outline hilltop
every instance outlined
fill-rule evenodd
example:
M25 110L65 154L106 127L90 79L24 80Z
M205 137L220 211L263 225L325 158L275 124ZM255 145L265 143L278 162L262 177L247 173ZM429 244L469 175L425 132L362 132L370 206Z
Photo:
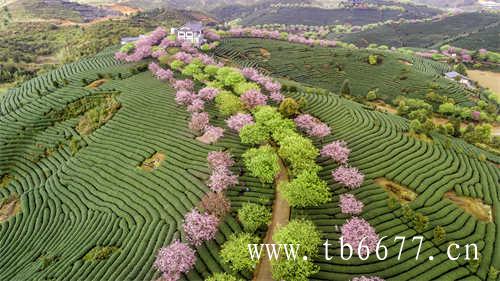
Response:
M387 256L383 259L362 260L357 255L348 261L340 260L338 245L331 247L329 255L337 257L327 262L314 239L309 260L296 266L312 265L304 274L314 280L350 280L361 275L378 276L387 280L437 280L451 277L478 281L492 279L500 267L500 246L497 242L500 231L500 196L496 187L500 177L500 155L481 149L450 132L416 127L413 115L430 119L435 110L409 98L427 98L426 91L432 89L439 93L431 98L465 109L480 110L480 118L488 118L499 106L485 98L471 100L471 93L456 82L444 80L442 73L449 70L448 65L387 50L366 50L344 45L325 46L258 38L224 38L218 43L204 45L204 53L166 38L165 30L157 29L139 43L156 49L154 55L143 54L138 45L115 46L25 82L0 98L0 192L0 280L45 279L146 280L159 279L161 271L170 266L154 265L159 249L183 242L180 254L186 255L186 264L177 277L187 280L202 280L217 272L227 272L239 278L251 279L256 262L237 267L231 261L243 252L236 247L259 241L275 227L265 219L254 228L245 221L242 210L256 208L266 213L284 193L290 203L290 225L300 225L299 230L312 229L315 238L336 240L347 231L341 228L354 219L371 232L370 238L386 236ZM230 207L219 200L223 214L214 235L193 246L185 223L200 210L218 208L209 206L211 190L230 201ZM448 243L460 241L461 245L476 243L481 254L480 261L451 260L445 255ZM388 100L399 95L406 95L397 112L423 107L402 116L369 105L371 101ZM424 236L419 260L415 259L419 246L409 241L402 247L392 239L398 236ZM336 141L345 149L341 160L319 151ZM238 131L228 120L238 114L253 118ZM345 211L341 203L348 194L361 206L358 211ZM470 121L471 111L463 118L474 127L463 132L476 137L474 129L482 126L483 120ZM375 87L379 88L374 99L363 99ZM289 236L305 239L307 235L299 235L291 228ZM338 86L347 77L351 86ZM286 190L296 188L299 199ZM294 274L295 264L293 268L285 268L284 273ZM194 122L203 113L207 120ZM281 235L285 242L292 243L287 235ZM336 172L350 170L336 178ZM307 130L308 125L322 130ZM194 234L206 235L207 229ZM234 237L243 237L240 245ZM219 32L225 37L232 32ZM319 195L308 190L323 191Z

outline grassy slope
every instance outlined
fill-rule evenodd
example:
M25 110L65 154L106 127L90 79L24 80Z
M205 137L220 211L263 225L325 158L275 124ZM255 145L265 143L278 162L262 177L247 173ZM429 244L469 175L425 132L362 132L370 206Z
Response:
M498 37L498 24L495 28L483 30L485 26L491 25L500 22L500 16L492 14L468 13L446 18L440 21L426 23L385 25L378 28L357 33L348 34L338 37L343 41L354 43L359 46L366 46L371 43L382 44L398 47L406 46L415 47L429 47L446 43L454 45L455 37L459 45L463 45L473 49L485 48L498 51L498 38L489 41L489 37ZM471 33L470 37L466 37L462 38L457 36L465 33Z

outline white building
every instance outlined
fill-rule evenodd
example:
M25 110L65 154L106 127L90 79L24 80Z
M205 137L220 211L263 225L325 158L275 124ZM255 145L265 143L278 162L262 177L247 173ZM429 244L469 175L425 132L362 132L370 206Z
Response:
M203 26L201 22L188 22L183 26L179 28L171 28L171 34L174 34L178 40L190 42L195 45L199 45L205 42L204 38L203 37Z
M448 72L444 74L445 76L445 78L456 81L465 86L472 89L476 89L475 88L471 80L465 76L458 73L459 72L453 71L452 72Z

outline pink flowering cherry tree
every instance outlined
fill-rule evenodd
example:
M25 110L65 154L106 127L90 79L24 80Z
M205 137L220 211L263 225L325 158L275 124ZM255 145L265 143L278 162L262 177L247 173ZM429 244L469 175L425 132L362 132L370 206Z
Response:
M234 159L233 161L232 156L229 152L217 151L212 151L208 153L207 157L207 161L209 166L211 170L223 169L227 169L231 167L235 164Z
M205 130L209 125L209 114L206 112L196 112L191 115L191 119L188 126L193 131L198 134L204 132Z
M341 233L343 238L343 242L349 244L353 247L355 253L364 256L374 251L378 242L379 237L374 228L365 220L361 218L355 217L351 217L341 228ZM361 251L357 251L359 247ZM361 242L361 246L359 246Z
M209 240L214 239L218 229L219 220L216 216L205 213L200 213L198 210L194 209L185 215L183 227L186 237L190 244L195 246L199 246L205 241Z
M251 109L255 108L256 106L265 105L267 100L267 96L263 95L260 91L253 89L251 89L241 95L240 99L243 104L246 108Z
M347 146L346 142L342 140L337 140L339 141L334 141L324 146L321 150L320 154L324 157L330 158L337 162L338 163L342 164L346 164L347 163L350 152L350 150Z
M360 201L356 199L354 195L350 194L343 194L341 195L340 196L339 207L341 208L341 212L344 214L356 214L356 215L361 213L364 206L364 204Z
M217 169L213 170L211 175L208 181L208 185L212 191L216 192L218 193L223 191L230 187L235 185L238 184L238 180L237 176L232 173L229 169L225 168L219 168L221 169Z
M359 187L360 187L364 180L364 176L357 168L344 166L341 166L332 172L332 176L334 180L340 183L348 188L353 189Z
M252 115L243 113L237 113L226 120L226 124L227 124L229 128L239 133L240 131L244 126L254 124L254 121Z
M195 251L186 244L176 240L168 246L161 248L158 252L154 265L162 274L164 281L175 281L180 279L182 273L186 273L193 268L196 260L196 255Z

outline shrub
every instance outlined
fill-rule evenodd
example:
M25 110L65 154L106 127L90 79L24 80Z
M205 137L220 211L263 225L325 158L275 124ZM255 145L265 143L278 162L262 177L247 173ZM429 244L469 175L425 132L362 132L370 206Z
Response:
M321 235L319 231L315 225L312 221L304 220L295 220L290 221L287 225L280 228L272 237L274 242L278 244L301 244L298 253L299 257L306 255L311 258L316 256L318 253L318 247L321 243Z
M260 242L258 237L248 233L240 233L238 234L232 234L228 240L222 245L220 252L220 256L223 262L228 265L234 271L239 271L246 270L250 271L254 269L258 261L257 259L252 260L249 254L248 249L248 244L255 244Z
M243 107L238 97L228 92L220 92L215 98L216 105L220 113L225 116L229 116L243 110Z
M286 98L280 103L279 108L279 112L284 116L288 118L288 117L292 117L300 113L300 106L296 100L292 98Z
M182 273L186 273L193 268L196 260L196 255L195 251L186 244L178 241L174 241L173 243L166 247L160 249L158 253L155 261L154 266L163 273L164 278L168 280L179 280Z
M216 216L221 221L231 210L231 204L227 197L223 193L207 192L202 199L198 205L198 209L203 212L208 212L206 213Z
M237 95L241 95L248 91L253 90L260 91L260 86L259 88L258 84L251 82L242 82L235 85L234 85L233 89L234 91Z
M217 232L218 228L219 221L217 217L213 215L206 213L201 213L194 209L185 215L184 220L183 229L190 244L195 246L199 246L205 241L212 240Z
M256 148L252 148L248 150L242 155L244 162L245 166L250 172L252 176L258 177L261 182L266 183L272 183L274 179L279 172L280 171L280 167L276 153L272 147L267 145Z
M270 223L272 215L270 210L265 206L253 203L244 203L238 211L238 219L243 225L245 231L253 233L254 232L261 227L266 226Z
M246 125L240 130L239 135L242 143L247 144L257 144L255 145L261 144L268 141L270 136L269 132L263 125L259 124L250 124Z
M368 63L371 65L377 65L379 62L379 57L376 55L374 54L372 54L368 56Z
M446 230L441 226L439 225L434 228L433 233L434 240L437 242L441 242L445 240L446 236Z
M331 195L327 183L319 178L316 172L303 171L294 179L290 182L284 182L279 185L279 188L290 205L294 207L304 207L319 206L330 201L331 201Z
M372 101L377 99L377 95L375 90L372 90L368 92L366 96L366 98L368 101Z

